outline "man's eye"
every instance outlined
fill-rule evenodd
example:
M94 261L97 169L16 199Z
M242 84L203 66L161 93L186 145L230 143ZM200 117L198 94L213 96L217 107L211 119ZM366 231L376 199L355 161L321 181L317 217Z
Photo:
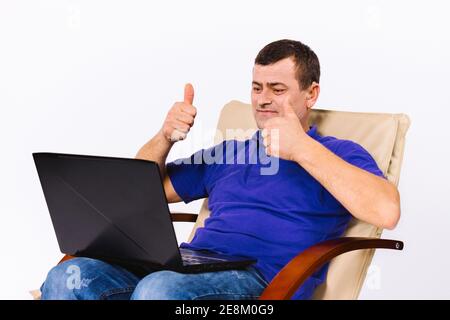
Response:
M274 92L279 93L283 92L285 90L283 89L274 89Z
M261 88L254 87L253 90L255 91L259 91L260 89Z

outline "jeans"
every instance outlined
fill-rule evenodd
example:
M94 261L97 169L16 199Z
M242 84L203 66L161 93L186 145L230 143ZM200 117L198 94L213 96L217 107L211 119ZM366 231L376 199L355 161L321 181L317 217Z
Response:
M45 281L41 287L42 299L95 300L190 300L225 299L235 300L244 299L257 299L268 284L257 270L252 267L240 270L232 270L191 274L185 274L172 271L155 271L141 278L121 267L98 260L89 258L75 258L61 263L50 270Z

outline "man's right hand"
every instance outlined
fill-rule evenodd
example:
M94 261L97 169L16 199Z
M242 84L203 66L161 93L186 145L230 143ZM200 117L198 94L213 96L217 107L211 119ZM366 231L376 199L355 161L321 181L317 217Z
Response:
M184 102L177 102L172 106L167 115L161 130L165 138L170 142L174 142L185 139L188 133L194 122L195 117L197 112L196 108L192 105L194 97L194 90L192 85L189 83L185 85L184 92Z

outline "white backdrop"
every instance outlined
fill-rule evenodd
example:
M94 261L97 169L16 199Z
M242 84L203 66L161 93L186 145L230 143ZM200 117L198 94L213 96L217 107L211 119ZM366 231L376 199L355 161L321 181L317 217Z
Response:
M211 145L212 136L194 140L193 136L215 128L220 108L232 98L249 102L253 61L258 51L267 43L284 38L296 39L308 44L319 56L322 71L321 94L315 107L355 111L404 112L412 118L412 124L408 136L400 184L402 219L395 230L383 233L383 237L404 240L404 252L377 251L360 299L386 299L450 298L450 285L448 248L449 210L447 206L449 173L448 129L449 107L448 89L450 46L448 40L450 6L447 1L240 1L236 0L218 1L29 1L1 0L0 5L0 193L1 299L29 299L28 290L39 287L47 272L61 257L31 155L32 151L47 151L130 157L159 129L169 107L182 98L184 83L192 82L196 91L194 103L198 110L198 117L187 141L178 143L169 159L190 154L199 147ZM188 205L181 204L171 205L172 209L198 212L198 201ZM176 227L179 241L185 241L191 226L183 224Z

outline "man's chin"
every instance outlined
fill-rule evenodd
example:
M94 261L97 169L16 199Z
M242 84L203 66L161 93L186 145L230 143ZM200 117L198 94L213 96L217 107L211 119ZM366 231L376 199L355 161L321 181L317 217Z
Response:
M265 120L254 119L256 120L256 122L258 129L263 129L265 124Z
M259 129L263 129L267 121L271 118L273 117L264 116L266 117L264 117L256 116L255 119L257 125Z

